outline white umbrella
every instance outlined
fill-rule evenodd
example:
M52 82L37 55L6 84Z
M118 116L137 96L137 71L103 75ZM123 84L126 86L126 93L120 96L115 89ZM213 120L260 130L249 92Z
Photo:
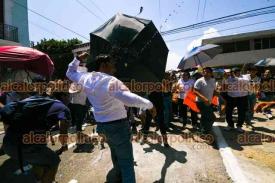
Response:
M187 69L194 68L199 65L202 66L202 64L210 60L216 56L218 54L222 52L221 46L212 44L208 44L206 45L195 47L189 52L187 54L180 62L178 66L179 69L183 69L183 70Z
M256 63L255 66L264 67L266 67L273 66L274 68L275 64L275 58L268 58L261 60Z

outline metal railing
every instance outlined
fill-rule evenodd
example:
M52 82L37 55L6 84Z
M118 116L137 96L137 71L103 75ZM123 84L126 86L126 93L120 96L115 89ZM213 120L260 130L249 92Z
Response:
M8 40L11 41L18 42L18 28L13 26L1 23L0 24L0 39Z

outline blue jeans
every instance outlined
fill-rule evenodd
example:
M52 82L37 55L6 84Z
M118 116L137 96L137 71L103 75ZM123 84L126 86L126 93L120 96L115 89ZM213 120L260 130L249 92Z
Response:
M111 151L111 156L114 168L117 176L121 176L122 178L122 182L125 183L134 183L136 182L135 177L134 165L133 150L131 141L131 137L130 126L128 120L124 119L117 121L113 123L106 124L102 123L98 123L97 128L97 132L100 134L104 135L109 146Z
M164 113L164 123L167 129L169 126L169 122L171 121L172 117L172 100L171 96L163 96Z

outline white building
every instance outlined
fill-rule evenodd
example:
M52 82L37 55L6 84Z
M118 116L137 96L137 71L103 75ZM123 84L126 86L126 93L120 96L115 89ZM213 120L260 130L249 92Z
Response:
M271 57L275 57L275 29L269 30L254 32L225 36L202 40L202 45L209 44L214 44L221 45L223 49L223 53L218 55L212 60L208 62L203 64L203 66L216 67L240 65L251 63L255 63L262 59Z
M28 21L28 11L26 7L27 7L27 0L23 0L17 1L19 4L12 0L0 0L0 46L7 45L17 45L30 46L29 36Z
M88 43L84 43L76 45L74 49L72 51L74 55L79 54L77 53L85 52L90 53L90 42L86 42Z

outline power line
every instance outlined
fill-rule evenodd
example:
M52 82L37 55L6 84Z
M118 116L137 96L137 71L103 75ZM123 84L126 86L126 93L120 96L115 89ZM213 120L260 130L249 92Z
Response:
M101 8L94 2L92 1L94 0L90 0L91 3L103 14L104 14L105 17L107 17L107 16Z
M159 0L158 3L159 17L160 23L161 21L161 0ZM161 24L159 30L161 30L162 26Z
M204 17L206 8L207 0L204 0L204 5L203 9L202 20L204 20Z
M60 36L53 32L49 30L44 27L37 24L33 22L29 21L29 23L41 29L41 30L45 30L44 31L49 33L59 38L60 39L62 39L61 36Z
M257 16L267 14L275 13L275 9L274 8L275 6L268 6L270 7L266 7L252 10L234 14L218 18L202 22L186 26L170 30L162 32L161 31L161 35L169 35L178 33L182 32L196 29L206 27L211 25L215 25L228 22L239 20L243 19Z
M93 12L86 6L78 0L75 1L90 13L94 16L101 21L105 21L100 17L98 16Z
M36 11L33 10L21 4L14 0L12 0L13 2L19 6L20 6L37 15L57 25L68 31L77 35L85 39L85 40L89 40L89 39L82 35L76 32L69 28L68 28L61 24L41 14L36 12Z
M275 21L275 19L273 19L269 20L260 22L252 23L253 24L248 24L236 27L233 27L229 28L216 31L210 32L203 34L199 34L191 36L181 37L182 38L173 39L165 41L166 42L171 42L180 41L180 40L192 38L200 36L207 35L219 32L222 32L230 30L237 29L245 27L247 27L260 24L271 22Z
M197 13L196 18L196 23L198 20L198 18L200 6L200 0L199 0L198 5Z

